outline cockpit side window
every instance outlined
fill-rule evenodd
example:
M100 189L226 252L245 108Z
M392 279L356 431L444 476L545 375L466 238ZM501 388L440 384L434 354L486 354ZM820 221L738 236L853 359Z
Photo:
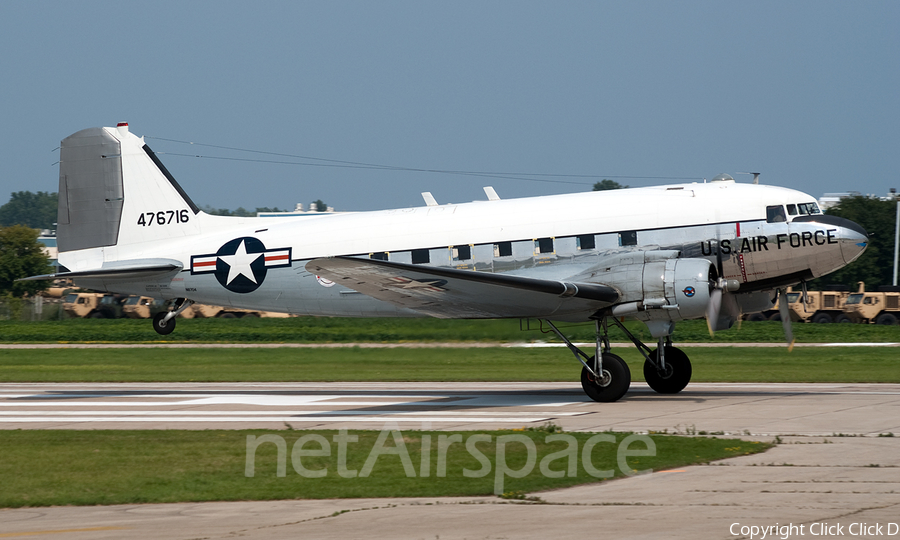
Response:
M771 206L767 206L767 223L786 222L786 217L784 207L780 205L775 205Z
M816 203L802 203L798 205L800 215L809 215L820 214L821 212L818 207Z
M788 214L792 216L794 216L798 214L797 207L797 205L793 204L788 204L787 206Z

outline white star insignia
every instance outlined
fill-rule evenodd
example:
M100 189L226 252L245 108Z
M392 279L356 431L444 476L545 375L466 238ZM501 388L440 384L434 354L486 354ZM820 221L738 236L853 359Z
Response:
M226 282L229 286L239 275L243 275L256 285L257 281L253 273L251 266L259 257L263 256L263 253L248 254L246 251L245 241L242 241L233 255L219 256L222 261L229 265L229 272Z

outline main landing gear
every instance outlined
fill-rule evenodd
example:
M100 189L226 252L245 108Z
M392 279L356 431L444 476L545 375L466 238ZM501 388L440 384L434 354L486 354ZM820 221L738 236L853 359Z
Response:
M171 310L161 312L155 315L152 322L154 330L159 334L164 335L168 335L174 331L176 324L176 316L193 304L193 301L185 298L180 298L175 300Z
M685 353L672 345L670 336L659 337L658 349L651 350L631 333L614 317L604 317L596 322L596 353L590 356L572 343L550 320L544 320L554 332L560 337L582 365L581 380L584 391L593 400L599 402L615 402L625 395L630 386L631 378L630 369L623 359L610 352L610 345L608 337L608 321L610 320L623 331L645 358L643 373L647 384L655 391L662 394L675 394L684 389L690 381L692 373L691 363Z

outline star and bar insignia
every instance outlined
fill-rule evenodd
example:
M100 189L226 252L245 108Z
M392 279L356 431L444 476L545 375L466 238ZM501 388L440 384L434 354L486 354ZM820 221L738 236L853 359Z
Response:
M247 293L255 291L265 280L268 268L291 267L291 248L267 249L259 239L251 237L241 237L225 243L215 254L197 255L191 257L191 275L214 273L217 279L227 290L238 293Z

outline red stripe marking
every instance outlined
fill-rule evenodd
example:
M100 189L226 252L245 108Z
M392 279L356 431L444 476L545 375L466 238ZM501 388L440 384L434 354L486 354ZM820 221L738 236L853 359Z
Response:
M287 260L290 257L286 254L282 255L265 256L265 261Z
M738 221L736 224L736 236L741 237L740 224Z
M217 260L212 260L214 261L202 262L195 262L194 265L195 268L199 267L212 266L216 266Z

